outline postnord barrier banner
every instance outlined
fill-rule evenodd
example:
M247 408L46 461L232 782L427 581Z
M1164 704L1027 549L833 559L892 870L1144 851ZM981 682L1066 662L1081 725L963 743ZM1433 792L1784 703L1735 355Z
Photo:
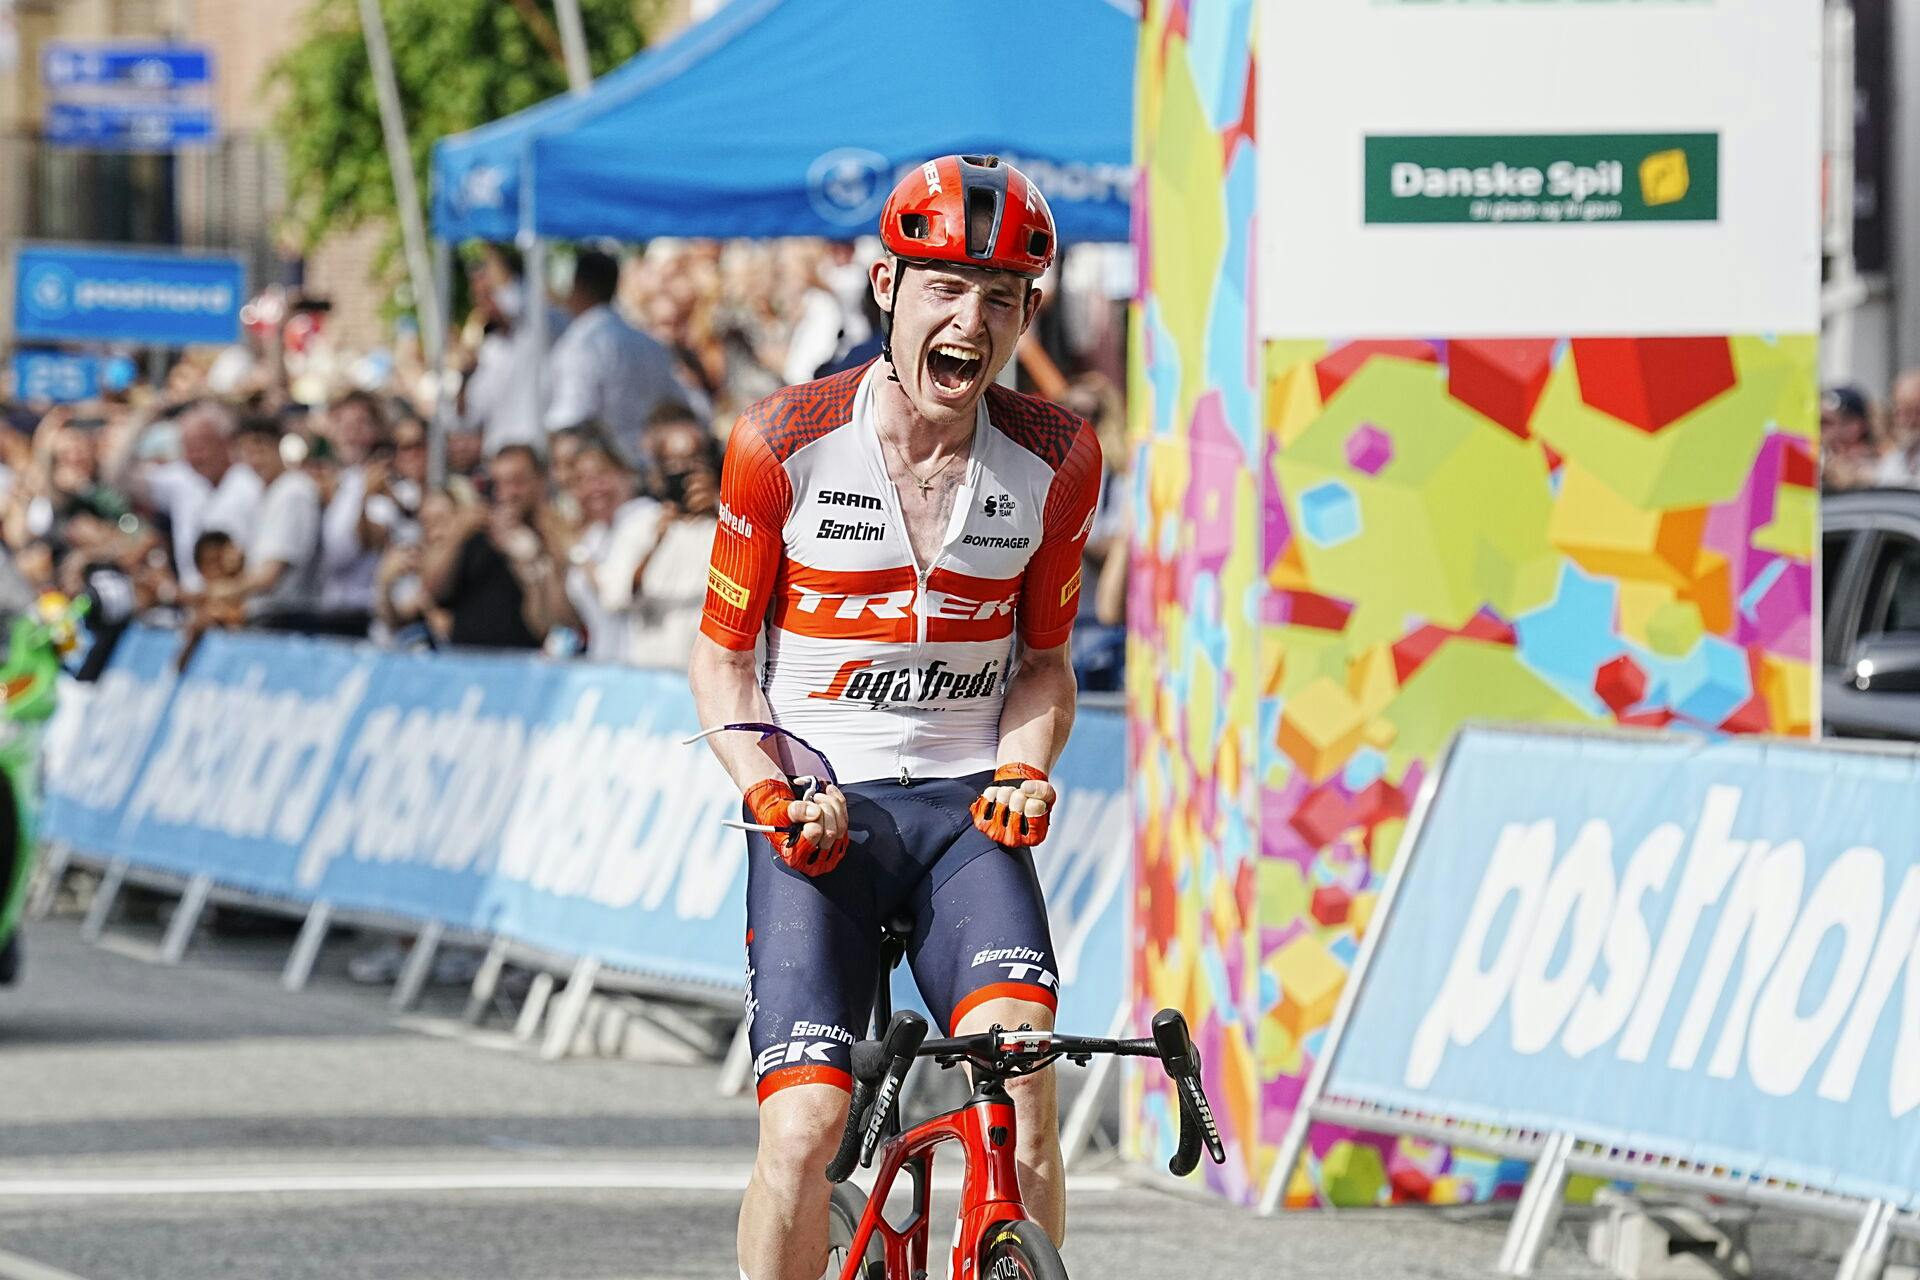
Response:
M719 824L740 811L737 792L703 745L682 745L698 726L684 674L517 656L389 653L370 646L295 637L218 633L206 636L184 675L175 672L180 636L136 627L123 637L102 680L62 716L50 735L44 836L75 848L265 894L445 923L659 977L736 989L743 985L745 857L771 855ZM1062 1014L1078 1030L1103 1030L1123 991L1123 885L1130 862L1123 784L1124 722L1113 712L1083 712L1056 776L1063 796L1051 837L1037 852L1062 970Z
M1912 1207L1920 1198L1920 753L1760 741L1593 737L1510 730L1466 730L1456 742L1376 939L1325 1084L1328 1096L1573 1137Z

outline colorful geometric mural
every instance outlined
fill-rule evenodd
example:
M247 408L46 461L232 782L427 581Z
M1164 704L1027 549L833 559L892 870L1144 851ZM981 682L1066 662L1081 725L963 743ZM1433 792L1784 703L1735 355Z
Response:
M1816 378L1812 336L1255 341L1250 302L1255 237L1251 3L1159 3L1144 15L1137 116L1142 179L1135 203L1141 286L1131 402L1137 459L1129 673L1136 863L1134 995L1140 1020L1172 1003L1192 1021L1231 1158L1202 1176L1229 1200L1257 1198L1358 948L1417 788L1460 723L1477 719L1806 734L1811 720ZM1435 1146L1321 1128L1288 1190L1287 1203L1463 1202L1517 1187L1525 1168ZM1128 1080L1128 1151L1160 1165L1173 1148L1176 1111L1159 1081L1137 1072Z

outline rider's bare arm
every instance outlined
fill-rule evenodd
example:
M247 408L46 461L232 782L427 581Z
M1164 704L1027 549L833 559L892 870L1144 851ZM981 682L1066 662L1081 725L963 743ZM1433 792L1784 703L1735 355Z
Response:
M1049 772L1067 742L1076 711L1076 684L1067 643L1044 649L1023 649L1017 670L1008 683L1000 723L1000 740L998 759L1002 762L1024 762Z
M771 721L772 713L759 682L754 649L729 649L703 634L695 637L689 672L690 683L702 729L711 729L730 723ZM712 736L705 740L742 793L764 779L784 776L783 772L751 733L722 734Z

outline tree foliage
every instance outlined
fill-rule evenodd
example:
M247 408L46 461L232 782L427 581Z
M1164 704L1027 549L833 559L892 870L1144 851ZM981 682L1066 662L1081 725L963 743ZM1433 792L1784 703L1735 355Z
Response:
M280 100L273 125L286 157L291 229L304 248L371 219L392 220L396 205L370 63L355 0L311 0L304 38L275 64L268 77ZM414 166L424 201L426 195L432 142L523 109L568 89L557 41L553 0L382 0ZM640 19L654 13L654 0L579 0L591 67L596 78L635 55L645 43Z

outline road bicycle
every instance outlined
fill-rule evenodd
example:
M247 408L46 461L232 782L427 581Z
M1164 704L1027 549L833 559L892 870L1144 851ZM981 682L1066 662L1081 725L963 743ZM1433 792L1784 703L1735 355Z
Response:
M1181 1112L1179 1144L1168 1166L1176 1177L1194 1170L1203 1146L1215 1163L1224 1163L1225 1152L1201 1080L1201 1062L1180 1012L1165 1008L1153 1017L1150 1039L1117 1039L1074 1036L1024 1027L1010 1030L997 1026L973 1035L928 1040L926 1020L911 1011L890 1012L890 974L905 952L913 921L895 919L884 928L872 1025L885 1031L853 1047L854 1094L842 1140L826 1174L833 1184L829 1276L842 1280L923 1280L928 1276L932 1162L936 1149L951 1142L961 1147L965 1168L948 1275L955 1280L1063 1280L1068 1275L1054 1245L1022 1204L1016 1161L1016 1115L1005 1081L1042 1070L1062 1057L1083 1067L1097 1054L1159 1058L1175 1084ZM915 1059L930 1058L943 1068L964 1064L971 1069L972 1093L965 1105L901 1131L898 1113L899 1091ZM895 1181L904 1170L912 1181L911 1211L898 1227L888 1221L884 1208ZM882 1158L871 1193L864 1197L847 1180L855 1166L870 1167L877 1148Z
M969 1036L927 1040L927 1023L916 1012L891 1010L891 975L905 954L915 923L903 916L883 923L871 1028L885 1028L852 1046L853 1095L842 1139L826 1173L832 1184L828 1277L838 1280L927 1280L930 1249L932 1166L935 1150L949 1142L961 1147L965 1167L949 1271L952 1280L1066 1280L1067 1273L1052 1241L1024 1209L1018 1181L1016 1112L1004 1083L1044 1069L1062 1058L1085 1067L1096 1054L1158 1058L1175 1084L1181 1116L1178 1145L1168 1167L1177 1178L1193 1172L1203 1147L1215 1163L1224 1163L1225 1152L1201 1079L1201 1061L1181 1012L1165 1008L1153 1017L1149 1039L1119 1039L1073 1036L1026 1026L1011 1030L998 1026ZM915 1059L932 1058L940 1067L969 1066L973 1091L964 1105L902 1131L898 1111L901 1087ZM809 799L838 780L826 755L797 735L767 722L736 722L705 730L688 743L724 732L754 732L801 748L821 771L791 778L798 799ZM895 1181L904 1170L912 1181L911 1212L899 1226L888 1221L884 1210ZM847 1181L856 1165L870 1167L877 1149L883 1157L871 1193L864 1198ZM775 836L785 829L730 819L725 826Z

